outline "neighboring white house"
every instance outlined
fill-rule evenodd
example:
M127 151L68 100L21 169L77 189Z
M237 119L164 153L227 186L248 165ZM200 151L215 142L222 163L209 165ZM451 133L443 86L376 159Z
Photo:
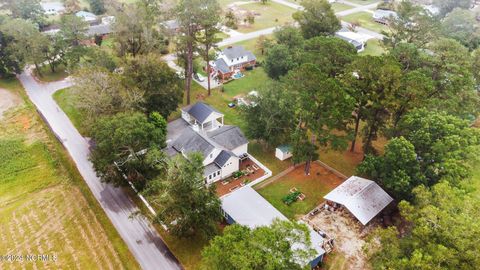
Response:
M357 52L361 52L365 49L366 43L368 40L372 38L371 36L354 32L344 29L343 29L334 34L336 36L348 42L354 46L357 50Z
M385 208L393 201L393 198L388 195L378 184L373 181L356 176L352 176L325 196L324 197L327 201L342 205L360 221L364 225L365 225L381 212Z
M398 18L398 15L395 11L378 9L379 10L375 10L375 11L372 17L373 17L374 21L379 22L377 23L388 24L389 22L389 20Z
M237 126L224 125L223 121L224 115L201 101L196 104L182 108L182 118L176 120L169 123L167 127L167 144L166 153L170 156L181 154L186 157L190 152L199 152L203 154L203 159L205 183L209 184L231 176L234 172L239 170L241 161L248 156L248 141Z
M231 77L238 71L243 71L248 67L256 65L256 58L253 53L245 49L241 46L229 46L221 51L217 56L217 60L209 62L213 72L213 77L217 77L223 81Z
M94 14L90 12L82 11L77 11L79 12L75 13L76 16L82 18L85 22L92 23L96 22L97 20L97 16Z
M276 148L275 155L279 160L283 161L292 157L293 156L291 152L291 147L288 145L281 145Z
M234 224L235 223L246 226L252 229L262 226L270 226L274 220L289 220L281 213L259 194L254 189L249 186L245 186L233 192L221 197L222 207L226 221L230 224ZM311 243L313 248L317 253L307 260L297 262L303 266L310 265L312 269L320 264L326 251L322 248L323 246L324 240L322 236L307 225L309 230ZM300 250L305 248L304 244L295 243L291 243L292 249Z
M65 11L65 7L63 3L60 1L56 2L42 2L40 3L46 15L51 15L53 16L58 15L64 12Z

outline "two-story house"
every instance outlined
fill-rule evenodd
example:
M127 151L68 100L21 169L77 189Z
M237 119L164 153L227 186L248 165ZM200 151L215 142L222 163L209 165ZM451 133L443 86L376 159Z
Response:
M214 73L213 77L218 77L222 82L228 79L233 76L236 72L245 70L245 68L256 65L256 58L252 52L246 50L241 46L229 46L223 50L217 55L217 59L211 62L210 65Z
M190 152L198 152L202 154L203 159L205 183L209 184L231 176L234 172L239 170L241 160L247 157L248 147L248 141L237 126L224 125L224 115L213 108L202 102L196 102L198 103L182 108L182 117L169 123L167 129L167 146L166 151L167 155L171 157L180 154L186 157Z

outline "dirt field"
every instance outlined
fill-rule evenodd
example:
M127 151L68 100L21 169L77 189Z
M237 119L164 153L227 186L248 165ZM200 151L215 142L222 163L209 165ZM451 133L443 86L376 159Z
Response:
M9 91L4 89L0 89L0 119L2 119L3 115L4 112L13 107L21 102L20 98Z
M109 235L98 219L98 215L92 209L77 185L73 184L69 175L57 157L52 140L47 134L32 108L24 104L21 98L10 92L6 95L3 90L0 94L0 100L13 96L10 102L2 102L2 104L13 104L0 121L0 255L14 255L14 261L4 259L0 263L0 269L114 269L137 268L137 264L128 256L119 255L118 247L123 248L123 243L113 243ZM47 255L40 261L35 255ZM33 255L28 262L26 255Z
M342 269L370 269L362 250L365 243L365 239L369 232L376 227L374 220L366 226L362 226L347 210L341 209L334 211L324 210L323 208L319 213L312 217L306 215L304 218L308 223L317 227L326 233L329 238L333 238L335 244L334 251L335 255L332 257L337 257L338 262L329 260L331 259L335 260L337 258L329 258L328 254L326 258L327 264L334 264L336 265L333 269L337 270Z

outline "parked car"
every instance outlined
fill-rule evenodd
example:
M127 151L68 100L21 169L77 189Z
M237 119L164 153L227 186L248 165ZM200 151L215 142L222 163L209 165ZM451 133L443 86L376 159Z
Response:
M194 73L193 77L195 77L193 78L200 82L204 82L205 81L205 77L198 73Z

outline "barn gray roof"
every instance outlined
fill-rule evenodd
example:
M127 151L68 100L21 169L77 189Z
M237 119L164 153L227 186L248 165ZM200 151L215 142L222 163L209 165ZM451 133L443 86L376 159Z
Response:
M86 31L87 36L102 35L104 35L112 33L112 30L110 25L104 24L101 24L97 25L93 25L88 28L87 33Z
M219 154L214 161L214 163L215 163L220 167L224 166L225 164L230 158L233 154L233 153L223 150Z
M208 156L215 148L212 144L192 129L187 127L180 136L172 143L172 147L179 152L183 152L186 154L193 152L199 152L203 154L204 158Z
M356 176L352 176L346 180L340 185L323 197L327 200L343 205L364 225L365 225L393 201L393 200L378 184L373 181Z
M226 125L208 133L207 136L214 142L229 150L232 150L247 143L249 142L241 131L239 127L235 126Z
M213 108L202 102L198 102L194 104L195 105L185 107L183 110L187 112L200 123L204 123L204 122L213 112L219 113L218 111Z

